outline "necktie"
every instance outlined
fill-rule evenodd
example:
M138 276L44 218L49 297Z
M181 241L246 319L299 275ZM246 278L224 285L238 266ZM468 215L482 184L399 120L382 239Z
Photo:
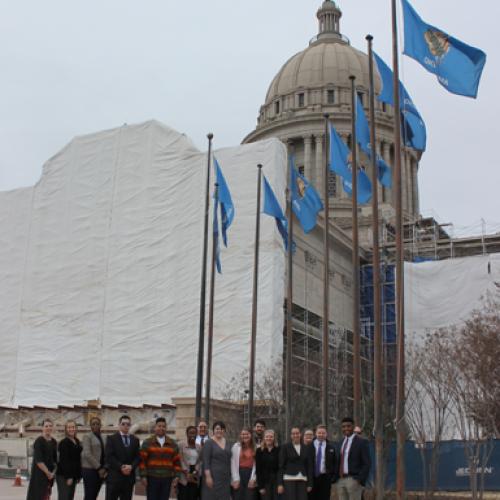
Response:
M317 451L316 456L316 462L315 473L316 477L320 476L321 474L322 451L322 444L323 443L319 442Z
M205 437L206 436L202 436L201 439L201 446L203 446L204 445Z
M129 445L129 436L127 435L122 436L124 437L124 443L125 447L128 447Z
M340 456L340 469L339 473L340 477L344 477L344 455L346 447L348 442L348 438L345 438L345 439L342 446Z

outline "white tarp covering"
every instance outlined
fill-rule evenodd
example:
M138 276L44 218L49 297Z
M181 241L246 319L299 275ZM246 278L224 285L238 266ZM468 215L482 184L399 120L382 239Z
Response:
M443 327L459 325L469 317L473 310L481 307L481 302L488 292L497 293L500 288L500 253L482 256L477 256L419 263L405 263L405 330L410 341L419 341L428 333Z
M100 399L103 404L160 404L178 396L194 396L195 389L206 155L198 151L188 138L157 122L153 121L76 138L45 164L40 181L32 188L0 193L0 406L35 405L49 406L83 404L88 400ZM223 275L217 277L216 288L213 393L248 366L255 217L257 163L263 163L264 171L280 200L284 202L286 150L277 139L215 152L232 193L236 214L229 232L229 248L221 248ZM261 229L258 338L257 359L262 365L281 358L282 345L285 254L274 221L263 215Z

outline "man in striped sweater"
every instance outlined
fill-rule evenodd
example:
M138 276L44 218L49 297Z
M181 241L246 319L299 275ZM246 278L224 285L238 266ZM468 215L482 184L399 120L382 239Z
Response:
M177 477L182 470L178 445L175 441L166 435L167 427L165 418L160 417L156 419L155 434L146 439L141 446L140 455L139 471L142 481L146 488L147 500L168 500L170 495L170 491L173 481L177 481Z

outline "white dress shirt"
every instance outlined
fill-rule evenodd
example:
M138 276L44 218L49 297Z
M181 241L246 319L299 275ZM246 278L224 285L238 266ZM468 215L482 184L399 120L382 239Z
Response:
M347 476L349 473L348 464L348 460L350 449L355 436L354 432L351 436L344 438L341 449L341 454L343 449L343 475Z
M207 435L203 436L197 435L195 443L201 446L208 440L211 438ZM203 443L202 441L203 439Z

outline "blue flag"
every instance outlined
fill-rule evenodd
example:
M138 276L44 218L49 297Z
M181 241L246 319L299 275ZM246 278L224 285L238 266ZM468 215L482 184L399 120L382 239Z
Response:
M288 248L288 222L270 185L264 175L264 204L263 213L275 218L276 223L278 230L282 237L285 249L286 251Z
M344 143L332 125L330 125L330 170L342 177L344 190L350 195L352 195L352 175L351 171L352 155L349 149ZM365 171L358 169L358 193L357 200L359 204L367 203L371 197L371 183Z
M404 86L400 81L399 87L400 95L400 107L402 122L402 131L405 145L417 150L425 151L426 147L426 129L425 124L421 116ZM378 100L394 106L394 97L393 72L381 58L374 52L374 57L382 83L382 93L378 96Z
M371 142L369 125L366 117L362 103L359 97L357 98L356 121L356 131L357 141L362 151L371 159ZM392 182L391 169L379 154L376 155L377 172L377 176L382 185L386 187L392 187Z
M310 232L316 225L318 212L323 209L323 205L319 195L312 185L296 169L293 155L290 158L290 168L291 178L290 180L293 211L300 223L305 233Z
M220 248L219 243L219 230L218 215L219 203L218 192L218 188L216 188L216 192L214 194L214 200L213 223L213 237L216 241L215 247L215 251L216 267L219 274L221 274Z
M217 159L214 158L214 161L216 173L216 181L218 184L218 200L220 203L221 214L222 238L225 246L227 247L227 231L233 220L235 211L230 192Z
M437 76L439 83L451 93L476 98L482 71L486 61L486 54L479 49L470 46L449 35L441 30L423 21L407 0L402 0L404 20L404 53L418 62L426 69Z

